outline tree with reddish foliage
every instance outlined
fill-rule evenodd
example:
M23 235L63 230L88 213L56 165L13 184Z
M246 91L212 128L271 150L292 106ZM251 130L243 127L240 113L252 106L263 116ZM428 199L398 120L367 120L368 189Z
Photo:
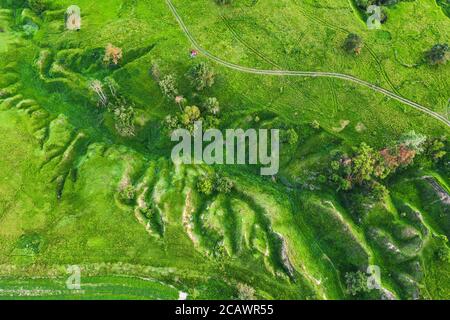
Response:
M410 165L413 161L416 155L416 151L408 148L404 145L400 145L390 149L386 148L380 151L380 153L384 160L388 168L393 171L399 167L406 166Z

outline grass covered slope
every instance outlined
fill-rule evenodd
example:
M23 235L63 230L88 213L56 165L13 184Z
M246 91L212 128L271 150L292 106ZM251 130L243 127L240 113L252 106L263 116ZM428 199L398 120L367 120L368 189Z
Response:
M449 134L449 129L435 119L369 89L337 79L268 76L243 73L209 61L205 56L190 58L191 45L164 1L108 1L108 5L85 0L76 1L82 12L82 26L79 32L64 29L64 11L72 2L63 0L45 1L42 9L23 1L0 0L0 172L0 298L100 298L177 299L182 291L191 299L307 299L450 298L448 251L449 178L448 157L435 164L418 162L383 181L388 193L378 198L362 187L344 193L328 179L330 163L339 152L349 152L362 141L380 150L412 129L433 138ZM449 89L449 64L430 68L421 57L435 42L448 43L450 22L434 1L407 2L389 8L389 20L380 31L368 31L349 1L243 1L235 0L231 6L218 6L213 0L190 1L172 1L200 46L222 59L249 68L340 72L363 79L421 104L445 116ZM161 92L160 79L173 74L179 95L200 105L208 96L220 100L220 128L278 128L295 131L298 140L282 145L280 174L272 179L259 177L254 166L175 166L169 158L172 145L167 137L166 116L175 114L182 108ZM185 76L198 61L212 66L216 73L215 85L202 91L194 90ZM382 288L375 290L356 289L348 279L365 273L369 265L380 266ZM121 108L103 107L93 87L95 83L116 88ZM340 47L348 32L360 33L367 45L358 57L346 54ZM199 180L215 175L233 182L232 190L207 192L199 188ZM82 292L66 292L67 265L80 265ZM119 64L103 62L109 44L122 50Z

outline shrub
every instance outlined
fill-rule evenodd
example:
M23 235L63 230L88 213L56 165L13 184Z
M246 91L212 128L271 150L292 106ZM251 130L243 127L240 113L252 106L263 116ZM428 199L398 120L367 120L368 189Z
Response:
M26 36L29 37L33 37L34 35L39 29L38 25L32 22L26 23L28 24L23 25L23 29Z
M241 300L256 300L255 289L246 284L240 283L239 282L237 286L238 294L238 299Z
M205 194L206 195L210 195L213 193L214 189L214 182L212 177L208 175L202 175L204 176L200 177L197 183L197 190L201 193Z
M41 15L44 11L48 9L48 5L46 1L44 0L28 0L28 5L32 11L38 15Z
M206 100L203 106L206 111L210 114L214 115L218 115L220 112L220 106L219 102L216 97L211 97Z
M155 81L159 82L161 78L161 71L158 63L157 62L153 62L151 67L150 72L151 75Z
M114 111L115 127L118 133L122 136L126 137L130 137L135 135L134 119L134 111L132 107L128 106L121 106L115 109Z
M425 53L425 58L427 62L431 65L442 65L446 64L449 59L450 61L450 50L448 44L435 44L430 50Z
M355 54L360 54L363 47L363 41L361 37L356 34L350 33L345 40L343 45L343 49L348 53Z
M372 195L375 201L382 201L389 193L389 191L385 186L380 183L376 181L372 184L371 192L372 190Z
M180 124L179 120L177 116L169 115L167 115L164 121L165 127L166 128L171 132L176 129L180 128Z
M199 192L206 195L210 195L214 192L218 192L220 193L227 194L231 192L234 187L234 183L229 179L218 174L213 175L204 175L200 177L197 184L197 188Z
M345 275L345 280L347 288L347 292L351 295L355 296L361 293L368 292L369 290L367 286L367 278L368 278L366 274L360 271L356 271L358 272L347 272Z
M210 87L214 84L215 80L215 74L214 70L206 64L202 62L196 65L190 69L187 75L190 81L192 86L198 91L204 90L206 88Z
M313 129L318 130L319 130L321 126L320 127L320 123L316 120L313 120L310 124Z
M117 97L118 96L118 92L120 88L118 84L114 79L115 78L110 77L106 77L104 80L105 85L108 87L110 92L113 97Z
M181 116L181 123L183 124L185 128L192 132L194 131L194 123L201 118L201 114L200 109L196 106L186 106L183 113Z
M281 140L286 143L290 145L296 145L298 142L299 137L298 136L297 132L293 129L291 128L287 130L283 130Z
M116 98L115 102L110 104L108 108L113 114L115 122L115 127L120 136L127 137L131 137L135 135L134 116L134 106L127 103L127 101L123 98Z
M444 245L441 245L437 250L436 248L435 255L436 259L441 262L449 262L450 259L449 254L448 248Z
M218 175L216 175L215 188L219 193L223 193L226 194L230 193L234 186L234 183L229 179L225 177L221 177Z
M176 84L175 77L172 75L167 75L163 77L163 78L159 83L160 88L164 96L165 96L170 99L175 99L175 98L178 94L178 90Z
M134 187L130 184L127 185L119 190L119 197L123 202L128 203L132 202L135 199L136 195L136 191Z
M444 158L447 153L446 149L448 142L447 137L443 136L444 137L436 138L429 138L426 143L425 146L425 151L424 153L427 158L436 163L440 161Z

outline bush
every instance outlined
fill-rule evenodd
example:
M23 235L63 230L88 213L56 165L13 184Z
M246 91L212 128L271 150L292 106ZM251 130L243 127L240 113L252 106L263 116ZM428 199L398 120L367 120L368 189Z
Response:
M28 23L23 26L23 28L24 32L27 37L32 37L39 29L39 27L35 24L31 22Z
M290 129L282 131L282 136L281 138L282 142L286 143L290 145L295 145L299 142L298 141L299 138L297 133L294 129L290 128Z
M444 137L436 138L429 138L426 143L425 146L425 156L430 160L435 163L439 162L446 156L447 152L447 148L448 140L446 136L442 136Z
M186 106L183 113L182 113L180 118L181 122L185 128L191 132L194 132L195 128L195 122L201 119L201 114L200 109L196 106Z
M134 109L133 105L129 105L124 98L117 98L115 103L110 104L109 109L113 114L115 122L115 127L120 136L127 137L131 137L135 135L134 116Z
M238 283L237 287L238 293L238 299L241 300L256 300L255 291L256 290L248 285L242 283Z
M206 111L210 114L214 115L218 115L220 112L220 106L219 102L216 97L211 97L206 100L203 106Z
M199 192L206 195L210 195L214 192L218 192L220 193L227 194L231 192L234 187L234 183L229 179L218 174L213 175L204 175L200 177L197 184L197 188Z
M175 79L176 78L172 75L167 75L163 77L163 78L159 83L160 88L164 96L165 96L170 99L174 99L178 94L178 91Z
M380 183L375 181L372 185L371 192L372 192L372 196L376 201L380 201L384 200L387 195L389 194L389 190L383 185Z
M48 5L46 1L44 0L28 0L28 5L32 11L38 15L41 15L44 11L48 9Z
M448 44L435 44L430 50L425 53L425 58L430 65L442 65L446 64L449 59L450 61L450 50Z
M187 76L190 80L192 86L198 91L204 90L206 88L210 87L214 84L215 80L215 74L214 70L206 64L202 62L196 65L190 69Z
M319 130L321 126L320 127L320 123L316 120L313 120L310 124L313 129L318 130Z
M123 52L121 48L113 46L112 44L108 44L105 50L104 61L104 63L108 65L112 63L117 66L122 59L123 57Z
M368 278L366 274L360 271L356 271L358 272L347 272L345 275L345 279L347 287L347 292L351 295L355 296L361 293L368 292L369 290L368 286L367 285L367 280Z
M345 40L343 45L343 49L348 53L355 54L360 54L363 47L363 41L361 37L356 34L350 33Z
M450 258L449 257L449 253L448 249L445 245L441 245L437 250L436 248L435 255L436 259L441 262L449 262Z
M230 193L234 186L234 183L229 179L225 177L221 177L218 175L216 175L216 179L215 188L219 193L223 193L225 194Z
M214 183L213 178L207 175L203 175L205 176L200 177L197 183L197 189L199 192L204 194L207 195L207 196L212 194L214 190Z
M164 124L166 129L171 133L172 131L177 129L181 127L181 125L177 116L169 115L165 117Z
M135 199L136 195L136 191L134 187L130 184L124 187L119 190L119 197L123 202L128 203L132 202Z

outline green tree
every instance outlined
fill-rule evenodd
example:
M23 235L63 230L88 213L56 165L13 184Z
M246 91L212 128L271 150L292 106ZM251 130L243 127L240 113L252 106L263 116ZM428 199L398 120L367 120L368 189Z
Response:
M194 66L190 69L188 73L188 77L190 80L193 87L198 91L204 90L206 88L210 87L214 84L215 80L215 74L214 69L210 67L205 63L202 62Z
M356 271L358 272L347 272L345 275L345 279L347 287L347 292L352 295L355 296L361 293L367 292L370 290L367 286L367 280L368 278L366 274L360 271Z
M389 190L383 185L380 183L375 181L372 185L371 190L373 198L377 201L381 201L389 194Z
M299 138L297 133L294 129L290 128L290 129L282 131L282 135L281 139L283 143L284 142L290 145L295 145L299 142L298 141Z
M447 137L443 136L444 137L436 138L431 138L427 140L425 148L425 154L427 158L434 162L438 162L442 160L445 156L447 153L446 148L447 150L446 145L448 142Z
M166 97L170 99L174 99L178 95L178 91L175 78L173 75L167 75L163 77L163 78L159 83L160 88L162 92Z
M132 202L135 199L136 195L136 191L133 185L129 184L119 190L119 197L123 202L128 203Z
M207 196L212 194L214 190L214 180L212 176L208 175L202 175L199 179L197 183L197 190L201 193L207 195Z
M348 53L355 54L360 54L362 49L364 45L363 40L361 37L356 34L350 33L345 40L343 45L343 49Z
M216 175L215 188L219 193L222 193L227 194L231 192L234 186L234 183L229 179L225 177L222 177L218 175Z
M201 116L201 114L200 109L196 106L186 106L183 113L181 115L181 122L184 126L187 129L192 132L194 131L194 122L200 120Z
M115 127L118 133L122 136L126 137L130 137L135 135L134 116L134 109L130 106L120 106L114 110Z
M203 127L205 130L210 129L216 129L220 127L220 119L214 116L208 115L206 117L202 118L203 122Z
M165 128L170 132L177 129L181 127L178 117L173 115L167 115L164 121Z
M318 130L319 130L321 126L320 127L320 123L316 120L313 120L310 124L313 129Z
M218 115L220 112L220 104L217 98L213 97L210 97L209 99L208 97L203 105L204 109L210 114L214 115Z
M336 160L335 160L331 162L331 167L333 171L339 171L340 167L340 162Z
M353 186L352 185L351 181L347 180L349 179L339 178L338 181L339 185L339 189L346 191L351 190Z
M374 171L374 167L376 163L376 159L374 155L374 150L369 146L365 143L361 143L361 144L356 150L356 155L353 159L352 176L355 181L360 184L364 181L368 181L372 180Z
M238 295L238 299L241 300L256 300L256 293L255 289L246 284L240 283L238 283L237 287Z
M47 1L43 0L28 0L28 5L32 11L38 15L40 15L48 8L48 4Z
M436 259L441 262L449 262L450 258L449 255L449 251L446 245L444 244L442 244L436 249L435 254Z
M450 50L448 44L435 44L430 50L425 53L425 58L430 65L442 65L446 64L449 59L450 61Z

